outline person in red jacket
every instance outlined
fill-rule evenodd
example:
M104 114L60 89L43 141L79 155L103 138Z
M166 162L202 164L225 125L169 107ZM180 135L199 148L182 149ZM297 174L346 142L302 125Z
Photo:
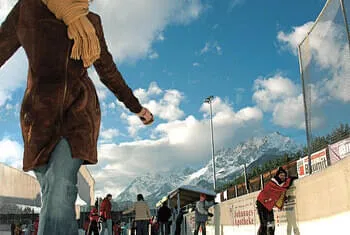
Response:
M102 234L104 234L105 230L106 228L108 232L108 235L112 235L112 218L111 214L112 204L111 205L112 196L111 194L107 194L107 195L103 200L100 207L100 215L102 218L104 222L102 226Z
M92 232L94 235L98 235L99 234L98 227L98 222L99 218L100 218L98 214L98 210L94 207L93 207L90 212L89 217L89 226L87 230L87 233L88 235L92 235Z
M37 235L38 234L39 222L39 217L37 217L36 220L35 220L33 225L34 229L34 233L32 234Z
M274 235L275 228L274 221L274 216L273 209L275 206L280 209L282 209L284 204L285 196L287 189L291 186L292 182L297 177L287 177L287 171L280 167L273 178L268 182L264 188L259 194L257 200L257 207L260 223L260 227L258 231L258 235Z
M120 221L119 221L115 223L114 222L113 229L114 235L121 235L121 228Z

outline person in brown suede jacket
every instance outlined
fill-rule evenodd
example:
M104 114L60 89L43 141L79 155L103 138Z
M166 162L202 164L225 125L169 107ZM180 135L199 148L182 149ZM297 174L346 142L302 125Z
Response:
M77 172L82 164L97 164L97 141L99 133L101 115L99 103L95 88L87 72L87 67L93 64L101 80L130 111L138 115L145 125L153 122L153 116L147 109L142 107L130 88L129 88L118 70L108 49L105 41L100 16L90 12L83 13L80 18L84 24L90 24L91 40L80 40L83 49L79 49L79 44L70 21L53 11L55 5L50 4L50 0L19 0L0 27L0 67L21 47L25 50L29 63L27 85L21 107L20 119L24 145L23 171L34 170L42 189L42 204L38 234L62 234L69 235L78 233L75 217L74 205L77 195ZM85 43L90 41L95 53L89 58L83 55ZM71 4L88 4L88 0L60 0L56 3L65 2ZM79 9L68 6L65 10ZM81 9L89 11L85 5Z

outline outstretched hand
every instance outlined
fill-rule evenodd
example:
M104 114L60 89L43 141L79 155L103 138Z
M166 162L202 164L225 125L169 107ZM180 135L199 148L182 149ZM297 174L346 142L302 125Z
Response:
M143 123L144 125L148 125L152 123L153 123L154 120L153 115L148 109L143 107L141 111L142 112L137 113L137 115Z

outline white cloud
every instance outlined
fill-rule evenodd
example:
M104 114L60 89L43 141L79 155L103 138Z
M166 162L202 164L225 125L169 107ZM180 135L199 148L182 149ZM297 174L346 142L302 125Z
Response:
M101 135L102 139L107 140L111 140L116 137L120 134L118 130L116 129L106 129L102 131L101 130L100 137Z
M206 42L204 46L201 50L199 54L202 55L210 52L218 55L222 55L222 49L218 42L216 41L212 42Z
M0 22L2 22L13 7L16 4L17 0L0 0Z
M297 85L289 79L278 74L268 78L260 78L256 80L255 79L254 88L253 100L257 103L258 107L267 112L272 112L272 122L284 128L291 128L304 129L305 127L304 105L301 87ZM320 115L319 116L315 115L319 110L320 107L325 101L324 95L322 89L316 86L312 86L310 92L310 97L309 102L312 107L314 116L310 117L313 124L313 128L317 128L322 126L324 122L324 118Z
M138 131L144 128L146 128L145 127L140 120L139 117L133 114L134 115L129 115L123 112L121 115L121 119L125 120L128 124L128 133L129 133L131 137L137 137Z
M91 68L91 69L88 70L89 74L89 76L93 82L95 86L99 100L99 101L103 102L107 97L109 95L113 95L108 89L101 81L99 76L96 71L96 70Z
M306 40L301 45L301 55L304 74L314 86L316 92L321 93L329 98L344 102L350 102L350 95L348 91L350 86L350 77L348 76L350 69L348 40L346 35L344 26L331 21L319 21L309 34ZM277 38L281 42L283 47L287 47L296 55L298 44L301 43L313 25L313 22L309 22L301 26L294 27L291 33L279 32ZM329 12L329 14L336 14L336 8L333 8L334 12Z
M208 52L209 51L210 43L208 42L206 42L204 48L201 49L200 54L204 54Z
M305 125L303 101L303 96L299 93L301 93L301 88L294 84L291 80L278 74L274 76L266 79L262 78L256 79L254 85L254 89L253 100L257 103L258 107L262 108L266 112L272 112L273 116L272 122L276 124L285 128L294 128L303 129Z
M157 39L159 40L157 41L164 41L165 39L164 35L162 34L164 33L161 33L159 34Z
M300 88L289 79L278 74L274 76L266 79L262 78L256 79L254 83L254 90L253 99L258 105L260 107L265 111L272 111L277 103L289 97L294 97L300 92Z
M192 67L199 67L200 65L200 63L196 62L195 61L192 65L194 66Z
M158 101L154 100L151 100L147 103L144 105L147 107L151 110L153 114L164 120L173 121L171 120L176 120L182 117L183 117L184 113L179 107L181 102L184 98L183 94L180 91L176 90L166 90L163 97Z
M149 102L150 99L156 97L164 92L161 90L156 82L151 82L148 89L146 90L142 88L137 89L134 91L134 95L139 99L141 103L145 103Z
M245 1L246 0L231 0L229 3L229 11L230 11L234 10L232 9L238 6L243 4Z
M310 30L314 22L308 22L301 26L293 27L293 28L292 32L288 33L286 33L282 31L278 32L277 39L281 42L283 47L290 50L297 56L297 52L298 46L302 41Z
M275 106L273 110L273 122L276 124L281 126L285 128L293 128L304 129L305 127L305 118L304 114L303 97L302 95L299 95L295 97L287 97L279 102L275 104Z
M154 60L152 59L156 59L159 58L159 54L157 52L153 51L154 52L151 52L149 56L148 57L148 58Z
M181 102L184 98L184 95L180 91L176 90L167 90L163 91L156 82L152 82L147 90L140 88L134 91L135 96L138 97L143 106L147 108L151 111L155 118L155 119L159 118L166 121L170 121L177 120L183 117L184 113L180 107ZM126 112L121 115L122 119L127 121L128 125L128 130L129 134L133 137L137 137L138 131L144 128L144 126L138 117L133 114L129 116ZM122 106L124 106L119 102L117 103Z
M99 148L99 165L94 168L94 177L105 182L112 178L119 179L114 185L116 189L113 191L117 193L121 191L116 188L122 188L128 184L136 176L148 172L152 169L163 170L165 171L176 167L180 167L187 164L196 165L207 162L210 156L210 128L206 104L203 104L200 109L204 114L204 118L199 120L190 115L181 120L174 120L162 123L154 127L153 132L153 139L140 140L118 144L102 144ZM257 130L263 114L259 108L255 107L247 107L235 112L230 104L217 97L213 100L213 106L214 114L213 119L215 147L219 149L228 144L231 145L237 142L244 140L247 136L251 136ZM106 186L102 183L98 185L97 191L106 192L114 187L110 185ZM107 175L100 173L105 171Z
M25 86L27 67L28 67L28 63L23 49L19 49L12 58L7 61L0 69L0 106L5 105L8 101L12 99L12 93L17 89Z
M1 148L0 155L0 162L6 163L7 164L13 167L21 169L23 165L22 161L23 157L23 146L19 143L16 141L10 140L9 138L5 138L1 140L0 141L0 150Z
M112 53L120 62L129 61L135 61L141 58L145 58L152 50L152 45L155 40L164 40L162 33L167 26L171 24L187 24L198 18L200 14L205 8L200 0L186 1L160 0L146 0L138 1L132 4L130 2L109 0L102 1L94 1L91 8L94 9L102 16L102 22L104 27L105 35Z

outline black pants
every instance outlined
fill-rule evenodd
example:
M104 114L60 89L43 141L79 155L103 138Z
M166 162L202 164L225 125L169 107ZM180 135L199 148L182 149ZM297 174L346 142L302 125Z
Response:
M176 235L180 235L181 233L181 223L176 223L175 234Z
M93 232L94 235L98 235L99 233L97 223L96 221L91 221L93 222L90 222L89 228L87 233L88 235L92 235Z
M196 222L195 224L195 228L194 235L198 235L198 233L201 226L202 229L202 235L206 235L206 222Z
M273 210L270 211L264 207L264 206L261 202L257 201L256 203L260 222L260 226L258 231L258 235L274 235L275 230L274 221L274 215Z
M136 221L136 235L148 235L148 229L149 221L147 220L139 220L141 221Z
M159 221L161 222L159 223L160 227L160 234L163 235L169 235L170 233L170 226L168 221L164 222Z

